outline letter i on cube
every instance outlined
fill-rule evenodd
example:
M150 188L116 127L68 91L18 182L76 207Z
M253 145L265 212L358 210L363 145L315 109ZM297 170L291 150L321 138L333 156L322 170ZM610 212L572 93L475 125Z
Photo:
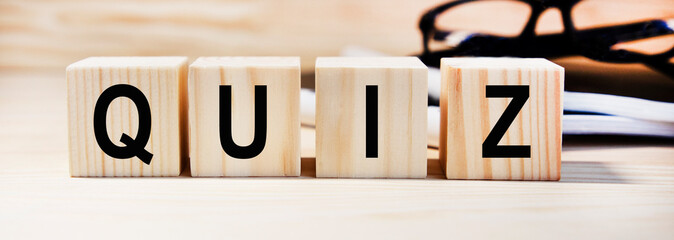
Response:
M316 177L367 178L425 178L427 171L427 76L428 68L416 57L406 57L353 58L348 57L319 57L316 63Z

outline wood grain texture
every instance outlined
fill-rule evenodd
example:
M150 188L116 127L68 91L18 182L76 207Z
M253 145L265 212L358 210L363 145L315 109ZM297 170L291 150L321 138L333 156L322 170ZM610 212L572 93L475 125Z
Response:
M312 72L316 56L338 56L341 48L350 44L358 44L401 55L417 51L421 45L417 27L417 19L425 9L440 2L433 0L399 1L393 4L385 0L376 0L364 2L360 0L317 1L291 0L259 0L251 1L229 0L169 0L165 1L147 0L109 0L93 1L71 0L44 1L39 0L2 0L0 6L0 67L23 68L28 67L63 68L68 64L88 56L107 55L136 56L173 55L188 56L194 59L199 56L301 56L305 72Z
M492 58L443 58L441 65L441 92L440 160L448 179L490 179L513 180L560 180L561 141L561 126L563 79L564 73L561 67L544 59ZM499 145L531 145L531 158L483 158L482 146L485 139L513 98L486 98L486 85L529 85L529 98L499 143Z
M76 177L99 176L178 176L182 169L182 161L187 159L186 130L186 98L187 58L183 57L91 57L72 64L66 70L68 105L68 116L70 167L71 176ZM127 84L138 88L147 98L151 112L151 135L145 149L154 155L150 164L146 165L136 157L128 159L115 159L104 153L99 146L94 136L93 121L94 107L101 93L109 87L118 84ZM121 134L126 133L134 139L138 131L138 113L135 104L127 98L121 97L113 100L108 109L106 122L109 139L117 146L125 146L120 140Z
M300 62L299 57L202 57L190 65L189 84L189 96L190 144L191 148L190 163L192 176L300 176L300 123L299 116ZM267 86L267 131L265 147L260 154L250 159L239 159L231 157L223 150L219 133L219 89L220 85L230 85L232 89L232 138L238 146L247 146L252 142L255 134L255 85Z
M473 239L521 239L532 238L555 239L670 239L674 232L674 142L666 140L622 137L577 137L564 139L562 155L562 175L559 182L483 181L460 181L446 180L437 160L437 149L428 149L428 174L427 179L315 179L313 129L302 128L302 173L300 177L228 178L191 178L186 170L178 178L69 178L67 110L65 70L54 71L0 71L0 153L0 231L4 239L89 239L93 236L100 239L202 238L281 239L316 239L316 235L328 239L376 238L405 239L437 239L451 237Z
M426 177L426 143L427 133L426 129L427 87L427 67L416 58L411 57L353 58L318 58L316 62L316 176L321 177L417 178ZM365 95L366 85L378 85L378 158L366 158L365 149L366 136L365 121L366 110L365 103Z
M304 73L313 72L314 58L320 56L336 56L345 45L362 46L389 54L402 56L421 52L421 38L418 28L418 20L424 12L447 1L429 0L398 0L393 3L389 0L324 0L320 1L290 0L256 0L252 1L230 0L49 0L2 0L0 4L0 68L31 68L62 69L70 63L89 56L151 56L177 55L190 57L227 55L232 56L260 55L301 56ZM674 16L674 1L668 0L584 0L581 7L574 10L574 22L579 29L628 21ZM524 15L520 15L509 4L471 3L441 17L437 23L442 28L513 35L521 31ZM538 24L539 32L561 32L561 19L556 9L544 12ZM664 50L671 48L671 38L662 44Z

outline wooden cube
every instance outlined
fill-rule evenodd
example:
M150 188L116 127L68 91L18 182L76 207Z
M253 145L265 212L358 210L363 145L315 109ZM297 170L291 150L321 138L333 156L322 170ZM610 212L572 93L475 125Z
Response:
M178 176L182 169L182 161L187 159L187 116L186 110L187 57L91 57L72 64L66 68L68 90L69 144L70 172L72 177L103 176ZM131 94L139 97L133 101L124 94ZM152 155L142 155L139 150L143 150ZM122 140L125 135L130 138L128 142ZM140 110L144 106L149 107L148 111ZM116 154L129 155L120 157Z
M427 171L427 94L428 90L427 67L416 57L372 57L364 58L342 57L321 57L316 60L316 177L373 178L425 178Z
M300 81L300 57L201 57L189 66L189 91L190 145L191 149L190 162L192 176L300 176L300 115L299 111Z
M545 59L501 58L442 58L441 63L441 92L440 163L448 179L545 180L560 180L562 96L564 75L563 68Z

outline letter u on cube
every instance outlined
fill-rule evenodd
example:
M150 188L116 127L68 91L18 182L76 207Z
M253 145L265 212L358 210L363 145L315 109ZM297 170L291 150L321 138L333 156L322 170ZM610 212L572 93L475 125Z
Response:
M300 57L201 57L191 64L188 84L189 92L190 156L192 176L300 176L300 120L299 116L300 76Z
M200 57L188 67L186 57L91 57L67 67L70 165L71 176L178 176L189 158L192 177L243 176L300 176L300 57ZM440 164L448 179L558 180L560 176L563 68L543 59L487 58L444 58L441 64ZM373 57L369 58L321 57L316 60L316 177L359 178L424 178L427 174L427 120L428 68L416 57Z

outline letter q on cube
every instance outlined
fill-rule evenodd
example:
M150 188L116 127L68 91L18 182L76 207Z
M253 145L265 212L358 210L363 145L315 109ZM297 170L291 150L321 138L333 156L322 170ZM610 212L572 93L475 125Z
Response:
M68 107L68 118L70 173L72 177L110 176L180 176L183 164L187 159L187 89L187 57L91 57L72 64L66 68ZM116 158L109 155L124 156ZM106 91L112 95L102 94Z

